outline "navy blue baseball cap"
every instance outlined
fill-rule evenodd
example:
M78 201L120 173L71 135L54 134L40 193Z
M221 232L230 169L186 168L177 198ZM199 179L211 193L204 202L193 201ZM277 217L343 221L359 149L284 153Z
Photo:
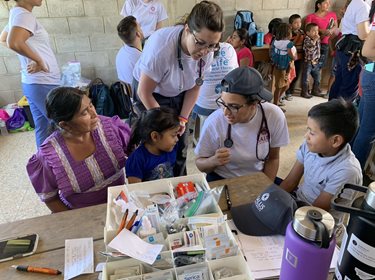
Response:
M298 207L296 202L291 195L279 186L273 184L259 195L253 203L231 208L232 218L237 228L244 234L256 236L263 236L279 234L285 235L286 229L288 225L292 220L295 212Z
M258 97L258 99L267 101L271 101L273 97L272 93L264 87L263 79L260 73L255 69L251 67L243 66L234 69L226 75L223 79L221 83L222 88L222 92L226 92L238 94L246 96L254 95Z

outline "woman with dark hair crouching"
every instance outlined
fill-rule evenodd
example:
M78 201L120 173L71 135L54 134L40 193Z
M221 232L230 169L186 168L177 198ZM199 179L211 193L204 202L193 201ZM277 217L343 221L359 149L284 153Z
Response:
M117 116L110 118L102 116L98 116L91 101L84 92L74 88L62 87L53 90L47 95L46 104L47 117L52 120L54 132L44 141L37 153L32 156L28 163L26 168L32 184L39 197L53 213L67 210L105 203L107 199L107 187L117 185L124 184L124 169L130 135L130 130L127 124L123 123Z

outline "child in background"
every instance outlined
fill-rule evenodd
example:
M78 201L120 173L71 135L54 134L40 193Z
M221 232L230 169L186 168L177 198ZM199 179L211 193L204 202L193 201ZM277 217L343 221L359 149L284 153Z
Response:
M349 143L356 133L359 124L359 120L357 111L353 104L342 99L337 99L316 105L308 112L307 129L304 142L300 147L297 153L297 159L287 178L279 185L288 192L295 192L297 199L330 212L334 217L336 222L340 223L342 215L331 209L331 200L333 197L343 185L348 183L358 185L362 185L362 173L360 164L351 150ZM354 193L348 193L348 205L353 198ZM300 184L299 183L303 175L305 180Z
M319 94L320 82L321 77L320 76L320 66L319 62L320 56L320 42L319 29L317 24L313 23L308 23L305 28L306 34L303 47L305 54L305 60L303 74L302 78L303 80L301 96L305 98L312 98L312 96L309 92L308 87L308 80L310 73L313 78L313 86L312 93Z
M294 59L295 73L295 77L291 83L287 91L286 90L286 95L285 99L289 101L292 100L292 97L295 86L295 84L303 70L303 60L304 52L303 48L304 34L303 30L301 28L302 23L301 16L297 14L294 14L289 17L289 23L292 30L292 36L291 40L296 48L297 52L297 56L295 60Z
M178 133L180 126L180 121L178 116L173 109L162 107L144 111L132 127L132 134L130 140L130 148L140 144L130 156L126 162L126 172L129 183L134 183L173 177L173 170L176 160L176 156L178 137Z
M124 17L131 15L135 17L137 21L140 25L142 29L145 40L154 32L162 27L163 21L167 20L168 16L165 8L162 2L158 0L126 0L124 4L120 13Z
M293 66L293 61L296 56L296 49L290 39L292 35L290 26L286 23L281 23L277 28L276 32L275 39L272 43L271 48L271 58L274 65L273 73L275 84L275 89L273 101L275 105L281 106L284 104L280 100L281 95L288 89L289 85L289 75L290 71ZM281 108L284 113L285 109Z
M279 24L282 23L282 19L280 18L274 18L269 22L268 27L269 32L264 36L264 44L266 44L271 45L272 41L274 38L276 29Z
M244 66L253 67L254 65L254 59L253 54L251 51L251 47L249 41L248 31L243 28L241 29L234 30L233 34L228 38L228 43L230 43L233 47L236 50L238 63L239 67Z

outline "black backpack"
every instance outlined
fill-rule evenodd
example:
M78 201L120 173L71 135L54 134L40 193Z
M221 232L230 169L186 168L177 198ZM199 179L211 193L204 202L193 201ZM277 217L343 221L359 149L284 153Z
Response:
M111 117L115 115L114 104L112 99L110 95L109 87L99 78L95 78L91 83L89 87L89 96L91 99L93 104L96 109L97 114L105 116Z
M234 29L239 29L243 28L247 30L250 39L251 45L255 45L257 32L257 27L254 21L253 16L253 12L252 12L248 10L239 10L241 11L237 11L237 12L234 19Z
M115 115L117 115L122 119L129 119L131 114L133 111L132 101L131 96L131 88L129 84L121 82L122 81L117 81L111 85L110 90L110 95L114 103L114 107Z

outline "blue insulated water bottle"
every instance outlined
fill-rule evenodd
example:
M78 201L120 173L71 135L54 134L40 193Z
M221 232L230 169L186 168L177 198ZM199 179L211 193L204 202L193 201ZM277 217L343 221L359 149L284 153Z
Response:
M258 47L262 47L264 43L264 31L263 33L262 29L260 29L257 31L256 46Z

